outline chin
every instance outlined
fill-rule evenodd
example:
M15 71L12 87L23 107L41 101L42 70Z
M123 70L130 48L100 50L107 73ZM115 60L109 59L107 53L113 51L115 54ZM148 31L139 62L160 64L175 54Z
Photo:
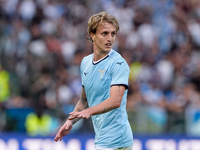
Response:
M103 51L107 52L110 52L111 48L107 48Z

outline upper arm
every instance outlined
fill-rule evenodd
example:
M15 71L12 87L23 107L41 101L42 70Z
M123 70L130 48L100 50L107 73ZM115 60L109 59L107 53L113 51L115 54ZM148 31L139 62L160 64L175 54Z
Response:
M123 96L125 91L128 87L128 82L130 70L128 65L125 60L120 58L121 59L116 59L114 63L113 68L111 70L111 76L112 80L111 83L110 96L112 99L113 97L116 104L118 106L116 107L120 107Z
M111 76L112 80L111 82L111 86L120 85L124 86L124 88L125 86L127 90L128 86L128 82L130 70L128 65L124 59L119 59L115 60L113 67L111 71Z
M123 85L113 85L115 86L111 86L110 93L110 97L114 99L116 103L117 106L120 107L123 96L126 89L127 88Z

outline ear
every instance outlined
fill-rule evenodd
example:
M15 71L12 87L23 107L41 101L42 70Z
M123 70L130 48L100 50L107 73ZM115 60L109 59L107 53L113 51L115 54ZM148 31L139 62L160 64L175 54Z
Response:
M93 43L95 40L95 34L94 33L90 33L90 37L91 36Z

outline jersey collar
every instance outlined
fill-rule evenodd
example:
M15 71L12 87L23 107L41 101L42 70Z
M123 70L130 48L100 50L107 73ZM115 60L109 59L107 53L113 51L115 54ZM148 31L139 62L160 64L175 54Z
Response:
M109 53L105 56L99 60L94 62L92 58L92 62L94 66L95 65L102 61L108 57L109 57L113 50L112 48Z

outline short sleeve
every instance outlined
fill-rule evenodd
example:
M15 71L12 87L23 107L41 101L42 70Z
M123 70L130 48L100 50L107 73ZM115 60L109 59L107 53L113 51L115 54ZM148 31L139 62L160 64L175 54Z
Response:
M127 90L128 86L128 82L130 71L130 69L127 63L124 59L120 59L116 60L113 64L113 68L111 72L111 76L112 80L111 82L111 86L116 85L124 85L126 88Z

